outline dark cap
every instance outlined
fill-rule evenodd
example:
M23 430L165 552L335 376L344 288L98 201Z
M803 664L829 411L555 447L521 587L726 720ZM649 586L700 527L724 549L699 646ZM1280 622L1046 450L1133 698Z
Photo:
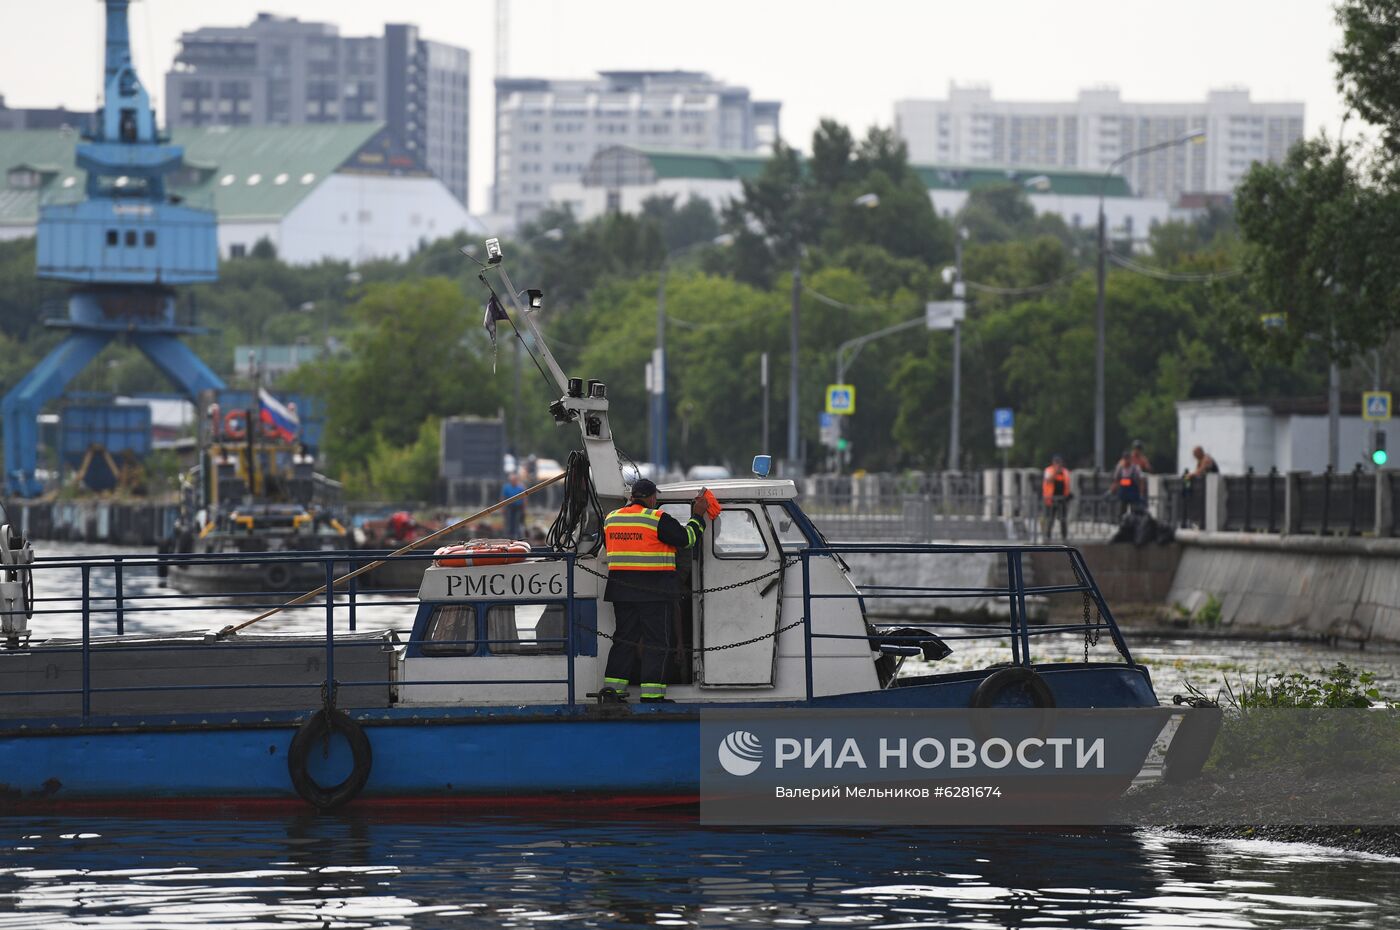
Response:
M631 499L643 499L651 496L657 493L657 487L654 482L646 478L638 478L631 487Z

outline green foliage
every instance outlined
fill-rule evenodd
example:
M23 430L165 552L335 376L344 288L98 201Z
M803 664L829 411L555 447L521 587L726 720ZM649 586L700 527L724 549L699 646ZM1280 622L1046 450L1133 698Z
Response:
M1037 216L1022 185L1014 182L979 187L972 190L957 217L956 225L968 230L970 240L980 243L997 243L1048 235L1067 242L1073 238L1061 218L1051 215Z
M1394 770L1400 763L1400 715L1375 686L1374 675L1338 662L1320 678L1298 672L1260 678L1233 688L1226 679L1228 708L1208 766L1218 771L1301 769L1316 772L1334 772L1347 778L1358 771ZM1393 780L1381 779L1393 787Z
M382 446L401 449L419 440L422 424L430 418L458 415L494 415L500 407L500 378L491 376L492 355L476 310L466 310L463 293L446 278L427 278L417 281L370 285L353 309L354 328L348 336L348 351L295 372L287 384L321 394L327 401L326 450L341 471L350 474L364 468Z
M1257 675L1251 683L1241 683L1238 689L1227 686L1230 705L1242 711L1264 708L1310 709L1317 708L1367 708L1383 700L1373 673L1352 668L1339 662L1326 671L1326 678L1319 678L1296 672L1262 678Z
M755 451L781 451L786 430L792 270L801 265L800 428L810 467L821 467L817 412L841 342L920 316L925 302L952 296L940 273L953 260L952 225L938 217L897 136L877 126L860 136L829 119L814 134L809 159L782 145L720 218L701 200L652 199L635 216L612 214L581 224L567 209L548 209L503 245L515 285L543 288L546 306L536 317L568 373L607 381L620 445L638 459L646 447L647 413L642 373L656 340L659 270L666 261L669 445L679 465L721 461L740 471ZM561 458L578 442L575 430L555 428L544 410L557 393L503 325L496 358L482 332L480 266L460 254L461 240L426 242L407 260L287 266L269 247L222 265L219 283L184 290L182 315L212 329L190 342L229 381L237 344L335 344L340 350L293 374L280 387L318 392L327 401L329 470L377 497L398 480L424 489L425 423L448 416L514 414L517 382L522 416L510 429L516 450ZM1094 299L1092 243L1057 219L1034 215L1022 187L1011 183L973 190L957 222L971 231L963 252L966 279L988 287L973 290L962 334L962 467L998 463L990 422L994 406L1014 407L1018 426L1012 465L1041 464L1057 452L1074 465L1088 465L1092 449ZM1320 388L1320 345L1308 338L1299 352L1260 356L1232 327L1256 314L1262 301L1253 276L1207 286L1158 280L1115 267L1107 276L1109 450L1143 437L1159 470L1169 469L1176 444L1175 401L1196 396L1300 393ZM867 345L846 373L859 390L859 412L845 425L853 466L881 470L945 466L951 408L951 333L914 328ZM45 301L61 303L64 289L34 279L34 243L0 241L0 388L8 390L62 336L39 321ZM1252 260L1260 271L1290 270L1236 243L1231 213L1218 209L1196 224L1166 224L1152 231L1150 262L1162 271L1215 272ZM160 374L130 345L110 347L75 386L90 390L166 390ZM762 449L759 355L770 357L770 448ZM1270 194L1252 205L1266 230L1277 226L1281 199ZM1376 288L1388 280L1379 258L1365 265ZM1351 167L1352 190L1379 183ZM721 229L735 237L728 248L708 245ZM1369 250L1384 257L1394 236Z
M405 446L394 445L383 437L377 437L362 470L352 472L346 476L346 489L353 497L368 500L407 501L426 501L433 498L438 475L440 448L440 420L435 417L423 421L413 442Z
M1343 363L1387 338L1400 324L1400 267L1393 244L1400 240L1400 191L1362 164L1351 147L1322 138L1296 144L1282 164L1256 163L1237 189L1237 217L1246 242L1242 257L1248 280L1248 292L1233 305L1237 333L1258 353L1281 359L1294 359L1311 345L1319 345L1331 358ZM1287 319L1284 327L1264 328L1257 319L1261 313L1283 313Z
M1342 43L1333 56L1337 69L1338 88L1349 106L1364 119L1381 128L1383 141L1391 154L1400 154L1400 61L1394 53L1400 45L1400 12L1393 0L1341 0L1335 7L1336 19L1342 30Z

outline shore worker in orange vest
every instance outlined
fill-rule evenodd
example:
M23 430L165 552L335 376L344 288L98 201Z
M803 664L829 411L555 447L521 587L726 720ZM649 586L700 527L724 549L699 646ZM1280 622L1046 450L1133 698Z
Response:
M631 503L608 514L603 526L610 571L603 598L614 605L616 639L608 653L602 700L611 700L634 679L640 682L641 702L667 702L664 671L671 644L670 608L677 595L676 572L676 551L696 546L704 531L702 516L707 510L704 488L691 504L692 517L683 525L673 517L657 509L657 488L652 481L640 477L631 487Z
M1145 496L1145 477L1141 469L1133 460L1132 449L1125 449L1111 476L1112 485L1108 494L1117 496L1120 503L1120 521L1124 514L1141 509Z
M1047 542L1052 538L1054 523L1058 519L1061 529L1062 539L1067 541L1067 517L1068 503L1071 498L1071 475L1064 465L1062 455L1053 455L1052 464L1043 471L1042 493L1045 510L1043 521L1043 536Z

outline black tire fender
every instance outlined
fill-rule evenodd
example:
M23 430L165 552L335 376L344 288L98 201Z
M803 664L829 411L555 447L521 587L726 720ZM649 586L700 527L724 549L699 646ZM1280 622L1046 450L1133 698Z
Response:
M973 692L969 706L973 708L988 708L996 706L996 702L1003 692L1010 688L1021 686L1030 694L1034 708L1054 708L1056 704L1053 693L1042 676L1030 668L1023 666L1012 666L995 671L981 682Z
M288 751L288 768L293 786L300 796L319 810L327 811L347 803L359 794L367 782L372 768L373 756L370 740L361 727L344 712L336 709L321 708L314 712L293 735ZM344 781L332 786L322 786L311 777L308 768L310 753L334 732L342 733L349 744L353 759L353 769Z
M264 581L270 591L283 591L288 589L292 582L292 574L288 566L283 563L272 563L267 568L264 574Z

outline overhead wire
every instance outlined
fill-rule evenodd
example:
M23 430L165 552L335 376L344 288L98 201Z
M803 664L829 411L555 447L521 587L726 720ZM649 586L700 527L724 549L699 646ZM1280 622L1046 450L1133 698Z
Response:
M1166 281L1201 283L1238 276L1244 272L1238 268L1229 269L1219 272L1207 272L1193 273L1171 272L1149 266L1112 251L1107 251L1107 256L1115 265L1138 274Z
M1000 296L1028 296L1052 290L1079 276L1085 269L1076 268L1056 278L1044 283L1019 287L1001 287L970 281L964 281L966 287L975 291Z

